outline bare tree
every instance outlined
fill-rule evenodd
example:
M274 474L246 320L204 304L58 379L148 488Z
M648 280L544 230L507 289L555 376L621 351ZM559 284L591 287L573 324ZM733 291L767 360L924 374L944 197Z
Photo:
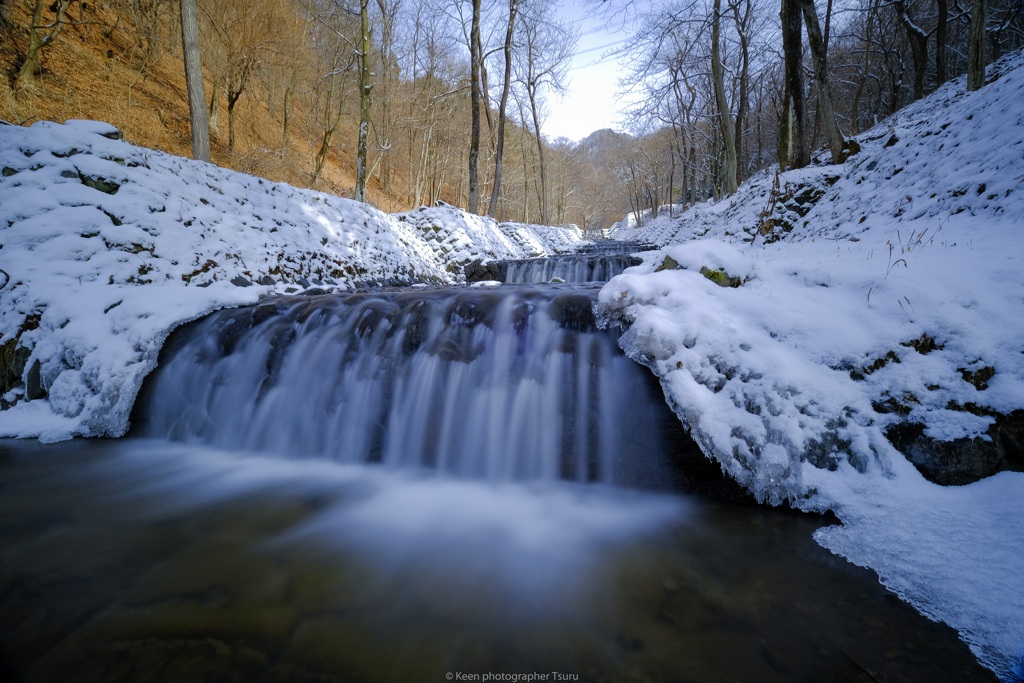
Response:
M800 0L781 0L782 37L784 60L784 90L783 109L779 140L780 163L782 167L803 168L809 161L806 133L802 60L802 24Z
M471 133L468 168L468 209L470 213L478 213L479 193L478 166L480 140L480 123L481 91L480 76L482 58L480 44L480 34L481 0L472 0L472 25L470 39L471 63Z
M367 148L368 130L370 123L371 101L371 89L370 58L371 42L368 15L368 0L360 0L359 94L360 102L360 118L357 149L357 162L356 181L354 197L356 201L363 202L365 198L365 190L367 175Z
M353 42L350 37L358 30L358 23L353 30L351 14L332 3L318 4L312 1L308 7L313 42L317 47L316 54L320 62L316 67L318 76L313 91L312 124L320 129L320 142L315 156L311 183L315 185L319 180L330 154L334 135L341 123L345 110L345 103L351 87L351 73L355 54Z
M55 41L69 21L67 14L68 10L75 0L57 0L48 5L44 0L35 0L31 22L28 27L29 42L25 56L15 78L15 84L16 90L22 90L31 83L39 66L40 52ZM52 17L44 20L44 8L47 8Z
M947 55L946 57L949 13L948 0L936 0L937 11L935 32L936 40L935 73L936 81L939 86L948 80Z
M397 36L399 17L402 7L402 0L377 0L380 20L380 33L377 68L374 103L378 110L372 118L374 134L378 155L368 172L368 177L373 177L375 170L379 165L380 169L378 176L382 188L385 192L389 191L392 172L391 154L394 136L398 127L399 107L398 101L409 94L409 89L403 87L398 53L396 46L399 40Z
M546 224L549 219L547 170L545 160L545 144L541 131L541 112L543 92L545 88L558 92L563 90L568 67L577 43L579 32L575 27L560 25L550 16L549 5L542 3L529 5L523 15L522 30L523 47L519 68L519 78L525 89L528 100L538 160L540 205L540 222Z
M121 0L114 6L126 12L131 26L130 34L133 34L141 54L139 69L143 70L158 58L166 46L163 43L163 28L170 23L167 12L173 9L171 0Z
M736 98L736 112L734 124L735 147L737 158L737 181L742 180L744 176L742 165L739 161L743 159L743 145L746 121L749 105L750 67L750 48L752 36L753 4L750 0L730 0L728 8L732 12L734 27L739 43L739 51L738 78Z
M914 78L913 99L916 100L924 97L925 79L928 63L928 44L929 32L919 25L905 0L894 0L894 4L906 33L907 40L910 46L912 59L914 67Z
M214 51L216 58L210 61L214 75L214 95L223 83L227 103L228 123L228 148L233 151L236 146L236 108L242 96L249 88L267 62L275 53L286 50L294 51L295 46L284 47L289 38L287 15L293 10L276 2L259 2L255 0L234 0L230 2L217 2L213 0L204 0L202 7L209 31L209 41L215 44ZM217 100L215 96L210 103L211 119L215 119Z
M833 163L841 163L844 159L844 151L845 141L836 121L827 67L826 50L813 0L801 0L803 8L808 38L812 53L821 117L830 149Z
M508 19L503 46L504 67L502 89L499 103L494 176L488 214L496 217L498 200L501 192L502 170L505 141L505 135L506 113L512 74L512 43L519 3L519 0L508 0Z
M972 5L969 44L967 76L967 91L979 90L984 84L986 63L985 58L985 47L987 12L987 0L973 0Z
M200 58L198 20L195 0L180 0L180 10L184 64L190 111L192 146L193 159L210 162L209 132Z
M728 194L734 193L738 187L738 163L734 129L734 123L726 94L724 82L724 70L721 53L721 0L714 0L712 22L711 53L711 68L714 87L714 95L717 111L719 131L723 142L725 162L722 174L725 189Z

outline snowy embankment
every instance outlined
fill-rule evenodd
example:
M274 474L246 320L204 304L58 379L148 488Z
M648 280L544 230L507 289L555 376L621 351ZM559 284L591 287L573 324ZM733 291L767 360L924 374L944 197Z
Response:
M462 267L471 261L539 256L575 248L582 240L580 231L502 224L443 205L390 216L365 205L129 145L108 124L78 121L62 125L42 121L28 128L0 124L0 408L0 435L58 440L77 436L119 436L126 431L131 407L144 376L154 367L164 338L175 326L217 308L251 302L274 291L296 291L314 286L345 289L364 284L454 283L463 279Z
M909 433L902 446L907 454L936 453L940 460L988 452L993 470L1021 467L1007 451L1020 451L1020 412L1024 403L1024 59L1020 54L990 68L988 86L968 95L961 78L858 138L862 151L839 166L820 156L812 167L779 175L761 173L728 199L698 206L675 219L660 218L641 228L620 227L612 236L660 245L662 249L644 254L645 263L612 280L601 292L602 314L630 326L620 344L659 376L667 398L705 452L762 500L816 510L833 509L845 524L819 531L818 542L857 563L876 569L885 584L929 616L955 626L983 663L1005 676L1024 651L1024 473L1006 471L966 486L943 487L927 482L892 443Z

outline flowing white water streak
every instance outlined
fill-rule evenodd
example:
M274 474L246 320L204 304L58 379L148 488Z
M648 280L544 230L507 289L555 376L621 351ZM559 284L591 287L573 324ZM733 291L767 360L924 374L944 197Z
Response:
M621 273L627 268L641 261L627 254L581 254L509 261L506 276L506 283L544 283L556 280L569 283L604 282Z
M379 462L390 468L431 468L459 478L493 481L574 481L659 487L669 476L664 464L678 433L667 435L666 428L674 424L645 371L618 350L614 333L595 328L592 306L596 289L517 287L364 293L349 296L283 297L253 307L217 313L177 331L148 387L141 412L145 435L294 457L320 457L351 464Z

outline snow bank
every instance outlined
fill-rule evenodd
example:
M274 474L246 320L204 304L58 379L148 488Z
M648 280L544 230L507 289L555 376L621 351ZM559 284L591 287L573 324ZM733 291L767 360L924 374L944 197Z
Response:
M984 664L1004 675L1024 650L1024 587L1019 563L1024 554L1024 473L1008 472L967 486L943 488L926 482L886 437L886 429L900 420L923 425L924 435L934 440L988 439L994 415L1024 408L1024 58L1019 54L992 69L999 77L977 93L965 93L962 78L858 138L863 150L843 165L820 165L781 174L761 173L727 200L699 205L675 220L660 218L641 228L619 227L613 237L657 244L664 248L644 254L644 263L611 280L599 296L603 315L629 326L620 342L627 353L659 375L667 398L705 452L763 501L836 511L845 525L820 531L818 541L855 562L875 569L886 584L929 616L955 626Z
M583 240L581 231L576 225L560 226L547 226L534 224L504 223L500 226L504 233L518 245L527 255L523 258L529 258L569 252L579 249Z
M162 340L175 326L217 308L251 302L275 290L297 291L314 285L347 288L364 284L453 283L461 280L463 264L476 260L532 256L578 245L581 238L569 229L561 242L525 226L501 227L496 222L441 205L391 217L366 205L130 145L107 123L70 120L65 126L45 121L26 128L0 124L0 359L17 377L3 379L0 408L0 435L58 440L77 436L117 436L126 432L131 406L144 376L154 367ZM533 242L529 249L507 236L509 228Z
M573 251L583 243L582 233L572 226L563 228L512 223L498 223L490 217L469 214L455 207L442 203L435 207L421 207L413 211L398 214L394 217L401 223L413 226L438 259L445 263L449 273L456 277L462 277L464 266L474 261L505 260L549 255Z

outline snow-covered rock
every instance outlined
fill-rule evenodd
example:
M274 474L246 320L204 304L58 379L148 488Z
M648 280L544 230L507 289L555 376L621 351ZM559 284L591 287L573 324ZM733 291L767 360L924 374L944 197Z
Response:
M656 244L663 248L644 254L644 263L611 280L600 293L602 314L629 327L620 342L626 352L658 374L667 399L705 452L762 500L836 512L845 524L818 533L821 544L878 571L884 583L924 612L957 628L982 662L1004 675L1024 650L1024 584L1019 563L1024 554L1024 472L1006 472L961 488L943 488L927 482L892 444L894 425L914 425L927 440L988 446L996 419L1024 406L1024 57L1019 53L990 68L990 84L970 94L960 78L858 138L862 151L840 166L820 155L812 167L778 174L763 171L728 199L702 204L675 218L658 218L639 228L622 223L613 236Z
M453 283L463 280L462 267L470 261L543 255L579 246L582 235L572 228L536 230L529 226L505 225L444 205L391 216L370 206L130 145L108 123L71 120L65 125L42 121L28 128L0 124L0 363L5 370L0 379L0 436L37 436L51 441L78 435L121 435L127 430L129 413L143 377L153 368L163 340L172 328L216 308L252 302L275 290L298 290L313 285L346 288L370 284Z

